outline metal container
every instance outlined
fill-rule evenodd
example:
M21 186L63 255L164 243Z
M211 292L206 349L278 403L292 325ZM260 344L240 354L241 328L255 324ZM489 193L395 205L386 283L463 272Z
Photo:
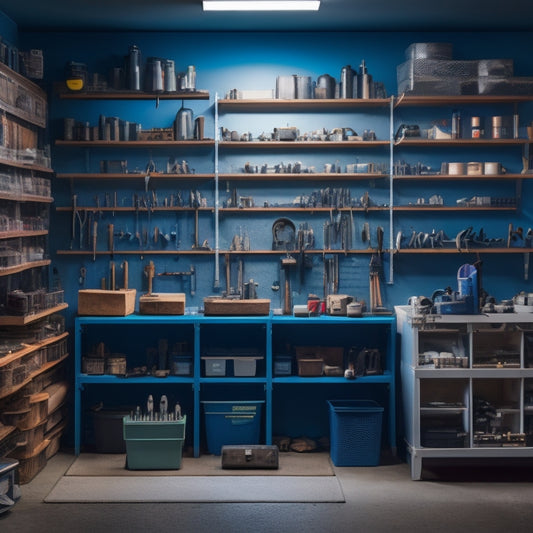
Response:
M134 90L140 90L141 86L141 53L138 47L134 45L132 45L129 50L129 53L127 57L127 89Z
M295 78L296 90L295 95L297 99L313 99L313 85L312 80L310 76L296 76Z
M354 98L358 96L357 89L357 75L356 73L349 64L341 69L340 86L340 98Z
M159 58L151 57L147 59L145 73L144 82L144 87L146 92L159 92L163 91L163 77L161 61Z
M194 138L193 119L193 112L190 108L186 108L182 107L177 113L174 125L175 140L191 140Z
M163 88L165 92L176 92L176 82L175 65L173 60L167 59L163 61L164 74L163 78L164 86Z
M320 99L335 99L336 82L335 78L334 78L328 74L324 74L318 77L316 86L315 91L315 98Z

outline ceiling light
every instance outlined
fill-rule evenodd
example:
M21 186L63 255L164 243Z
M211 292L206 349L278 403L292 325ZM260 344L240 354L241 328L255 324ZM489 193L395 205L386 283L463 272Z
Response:
M281 0L203 0L203 10L206 11L318 11L320 6L320 0L291 0L287 1Z

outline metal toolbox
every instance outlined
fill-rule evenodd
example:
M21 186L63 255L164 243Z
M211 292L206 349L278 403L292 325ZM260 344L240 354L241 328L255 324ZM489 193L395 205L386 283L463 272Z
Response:
M221 447L222 463L222 469L279 469L279 448L275 445L225 445Z

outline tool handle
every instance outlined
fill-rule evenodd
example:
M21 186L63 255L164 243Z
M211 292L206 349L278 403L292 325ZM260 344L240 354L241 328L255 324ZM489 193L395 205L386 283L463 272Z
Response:
M129 277L129 272L128 263L129 262L125 261L123 263L123 281L124 289L128 289Z

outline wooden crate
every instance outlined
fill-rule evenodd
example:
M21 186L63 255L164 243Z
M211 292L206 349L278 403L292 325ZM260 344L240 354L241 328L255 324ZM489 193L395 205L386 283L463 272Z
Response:
M124 316L132 314L135 309L136 289L105 290L99 289L78 290L78 315L83 316Z
M209 316L238 316L261 315L268 315L270 311L270 299L256 299L238 300L215 298L204 298L204 315Z
M151 293L153 294L141 296L139 300L139 310L140 314L155 315L183 315L185 312L185 305L186 297L184 293Z

